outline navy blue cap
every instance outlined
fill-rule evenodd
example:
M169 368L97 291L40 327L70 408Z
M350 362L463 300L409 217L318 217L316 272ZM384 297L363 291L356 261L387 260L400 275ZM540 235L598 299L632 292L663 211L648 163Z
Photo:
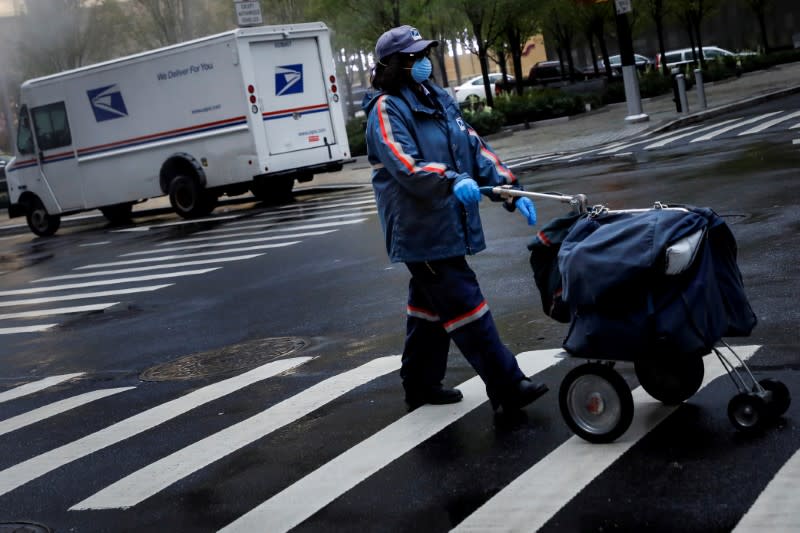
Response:
M438 46L439 42L435 40L424 40L417 29L408 25L403 25L389 30L382 34L377 41L375 49L375 53L378 61L382 61L389 56L395 53L403 53L410 54L422 51L430 46Z

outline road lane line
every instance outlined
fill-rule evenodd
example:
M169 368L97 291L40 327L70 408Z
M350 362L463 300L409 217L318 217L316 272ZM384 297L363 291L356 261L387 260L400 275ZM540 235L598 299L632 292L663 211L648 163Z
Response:
M711 132L691 140L690 143L703 142L712 139L722 134L737 128L754 123L774 115L783 112L781 111L777 111L764 114L744 121L711 131Z
M623 144L622 142L616 142L614 143L590 150L578 153L570 154L553 159L553 161L559 161L563 160L579 158L585 155L591 154L602 150L614 148Z
M0 328L0 335L16 334L25 333L33 333L46 331L59 324L52 323L54 324L43 324L31 326L18 327Z
M644 150L650 150L663 147L675 141L701 132L712 130L731 123L742 121L741 117L724 121L689 132L685 132L668 137L644 147Z
M546 155L541 155L530 158L527 158L523 161L517 162L519 163L507 164L506 166L511 169L516 168L530 164L547 160L560 154L548 154Z
M614 154L626 148L655 141L667 137L674 135L675 131L671 131L647 139L624 144L611 149L599 152L599 155L603 155ZM684 132L697 130L701 126L690 126L679 131Z
M263 245L259 245L202 252L195 252L187 254L177 254L148 258L119 261L86 265L74 268L73 270L82 270L131 265L173 260L191 259L203 256L223 255L224 254L257 251L294 245L301 241L291 241L285 242Z
M277 216L273 219L263 219L254 224L252 221L228 224L221 228L196 232L192 235L202 235L228 232L242 230L260 228L269 228L278 224L271 222L274 220L287 225L300 220L316 221L331 220L375 214L377 214L377 209L365 210L363 208L348 210L353 212L322 216L310 215L303 213L287 216Z
M177 246L166 248L162 248L122 254L122 257L145 255L205 248L210 247L222 247L232 245L248 244L253 243L275 240L292 239L329 234L339 230L327 230L325 231L306 232L296 234L280 235L247 239L234 240L229 242L223 242L219 243L215 242L204 244Z
M769 121L740 133L736 136L741 136L753 134L760 132L780 123L794 118L800 116L800 111L797 111L786 116L777 118Z
M296 367L308 361L312 357L298 357L279 360L271 362L239 375L198 389L183 396L159 405L116 423L101 430L12 466L0 472L0 496L5 494L55 469L139 434L179 416L195 408L223 397L236 391Z
M84 372L52 376L16 387L0 394L0 403L12 400L17 398L35 393L45 389L84 375L85 373Z
M582 490L649 432L676 410L680 406L666 406L652 399L640 386L633 390L635 410L633 422L627 432L616 441L609 444L592 444L575 435L513 481L454 528L454 532L480 531L505 532L538 530ZM725 370L715 355L705 357L705 374L701 388L725 374ZM760 346L743 346L734 348L743 360L749 359Z
M118 278L110 280L101 280L81 283L56 285L44 287L39 287L24 289L17 289L4 291L0 291L0 296L8 296L30 294L72 289L80 289L86 287L119 284L170 278L205 274L219 269L221 267L212 268L157 274L143 276L123 278Z
M319 207L328 209L331 208L343 207L359 205L363 205L369 203L375 203L374 195L372 199L358 200L329 204L324 204L319 206ZM278 207L275 212L266 213L258 216L265 216L273 214L276 212L301 209L303 206L299 205L290 205Z
M110 303L104 303L88 305L39 310L13 313L0 314L0 320L27 318L34 318L57 315L101 311L118 304L120 302L112 302Z
M112 484L73 506L70 510L130 508L187 476L312 412L357 387L400 368L400 355L375 359L357 368L340 374L319 383L245 420L211 435L149 465Z
M795 532L800 531L800 498L797 489L800 485L800 451L797 451L783 466L768 484L734 529L733 533Z
M295 225L288 227L278 226L256 231L233 233L218 235L171 240L157 245L158 246L182 245L188 243L222 240L241 237L245 237L262 235L266 233L276 233L288 231L299 231L312 230L337 227L362 223L368 218L358 218L358 219L342 221L313 224L308 224L299 226Z
M110 230L113 232L141 232L148 231L151 229L156 229L189 224L196 224L206 222L211 222L241 218L245 214L235 214L237 215L232 215L211 217L187 220L158 224L143 226L137 226L132 228L128 228L115 230Z
M274 533L287 531L299 524L335 499L387 465L487 401L484 383L478 376L458 385L464 396L461 402L441 406L425 405L413 411L340 455L261 504L220 530L227 533L236 532L268 531ZM525 375L536 374L559 362L560 349L525 352L516 357Z
M251 254L213 259L203 259L199 260L146 266L135 267L122 269L108 270L62 275L36 279L29 283L38 283L46 281L55 281L114 275L124 274L162 269L175 268L240 261L250 259L264 255L262 252L261 254Z
M0 421L0 435L12 432L16 430L38 422L59 414L84 405L99 399L105 398L135 388L130 386L126 387L96 390L70 397L44 406L5 420Z
M155 291L175 284L162 284L160 285L148 286L125 289L74 294L58 296L6 301L0 301L0 307L12 307L22 305L35 305L60 301L65 301L90 298L104 297Z

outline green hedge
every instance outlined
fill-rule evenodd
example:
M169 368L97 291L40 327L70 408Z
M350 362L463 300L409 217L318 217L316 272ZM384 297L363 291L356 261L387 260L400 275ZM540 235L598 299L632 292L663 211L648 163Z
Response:
M346 128L351 154L353 157L367 154L365 136L366 118L362 117L358 117L347 121Z
M534 90L527 92L520 96L516 95L501 95L495 99L495 110L505 117L508 124L519 124L572 115L584 111L585 107L584 96L566 94L556 89L542 88L535 88Z

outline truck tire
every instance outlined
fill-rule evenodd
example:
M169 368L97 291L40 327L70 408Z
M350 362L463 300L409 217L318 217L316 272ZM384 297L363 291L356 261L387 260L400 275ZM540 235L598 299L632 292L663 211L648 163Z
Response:
M133 203L124 203L101 207L100 210L104 217L109 221L111 225L123 225L131 222L132 218L132 211Z
M173 178L169 185L169 197L171 205L177 214L184 218L190 219L208 215L216 206L217 197L208 191L204 190L194 178L184 175L178 175Z
M29 203L26 215L26 219L30 230L35 234L42 237L52 236L60 228L61 216L48 214L46 209L41 201L38 197L34 197L34 199Z

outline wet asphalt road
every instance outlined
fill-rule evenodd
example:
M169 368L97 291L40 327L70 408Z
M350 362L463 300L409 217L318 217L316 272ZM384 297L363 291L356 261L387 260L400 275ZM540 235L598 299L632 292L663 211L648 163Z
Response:
M335 233L298 238L297 245L251 252L264 255L221 264L219 270L163 281L174 285L150 292L115 296L116 305L102 312L73 314L45 333L0 336L0 384L3 390L47 376L83 372L85 376L40 393L0 404L4 420L54 401L99 388L135 388L0 436L0 488L6 471L27 460L281 355L278 343L253 348L260 339L291 338L301 349L289 355L316 357L284 375L248 386L38 477L0 496L0 521L30 520L64 531L215 531L405 416L400 385L394 371L381 376L191 474L128 510L66 510L122 477L300 393L323 380L402 349L407 274L402 267L387 263L376 215L366 213L364 222L338 227ZM527 190L585 193L591 202L615 208L649 207L655 201L713 207L729 224L739 244L739 264L758 325L749 339L728 339L732 344L762 346L750 361L757 377L778 377L794 392L800 390L799 310L791 295L798 293L797 263L800 256L800 216L795 205L800 194L800 147L791 143L800 133L783 130L744 138L727 137L699 145L686 143L629 156L594 160L584 164L548 165L518 173ZM702 390L575 493L549 495L557 504L542 531L730 531L776 473L800 446L800 408L796 401L779 423L752 437L735 432L724 411L734 389L724 376ZM552 391L516 419L496 418L486 403L457 419L301 522L298 530L446 531L468 518L484 503L571 438L558 410L558 383L578 361L566 360L539 373ZM481 207L489 248L471 260L505 342L514 353L559 348L567 327L542 315L525 248L534 233L519 217L485 201ZM229 228L230 220L162 227L140 232L114 232L99 220L63 228L54 239L35 239L23 232L3 233L0 292L30 287L33 280L72 273L75 267L121 260L120 255L172 247L177 239L198 238L203 231ZM141 381L143 371L191 354L216 354L227 349L215 373L186 380ZM313 191L296 198L306 215L320 215L312 208L368 195L369 189L343 191ZM253 222L277 210L238 201L215 213L245 215L234 222ZM474 375L453 346L447 385L458 385ZM540 222L564 213L563 205L538 201ZM137 227L177 221L171 214L137 219ZM637 385L633 370L623 365L619 369L631 386ZM314 502L318 490L311 489L300 500ZM536 500L518 504L536 508Z

